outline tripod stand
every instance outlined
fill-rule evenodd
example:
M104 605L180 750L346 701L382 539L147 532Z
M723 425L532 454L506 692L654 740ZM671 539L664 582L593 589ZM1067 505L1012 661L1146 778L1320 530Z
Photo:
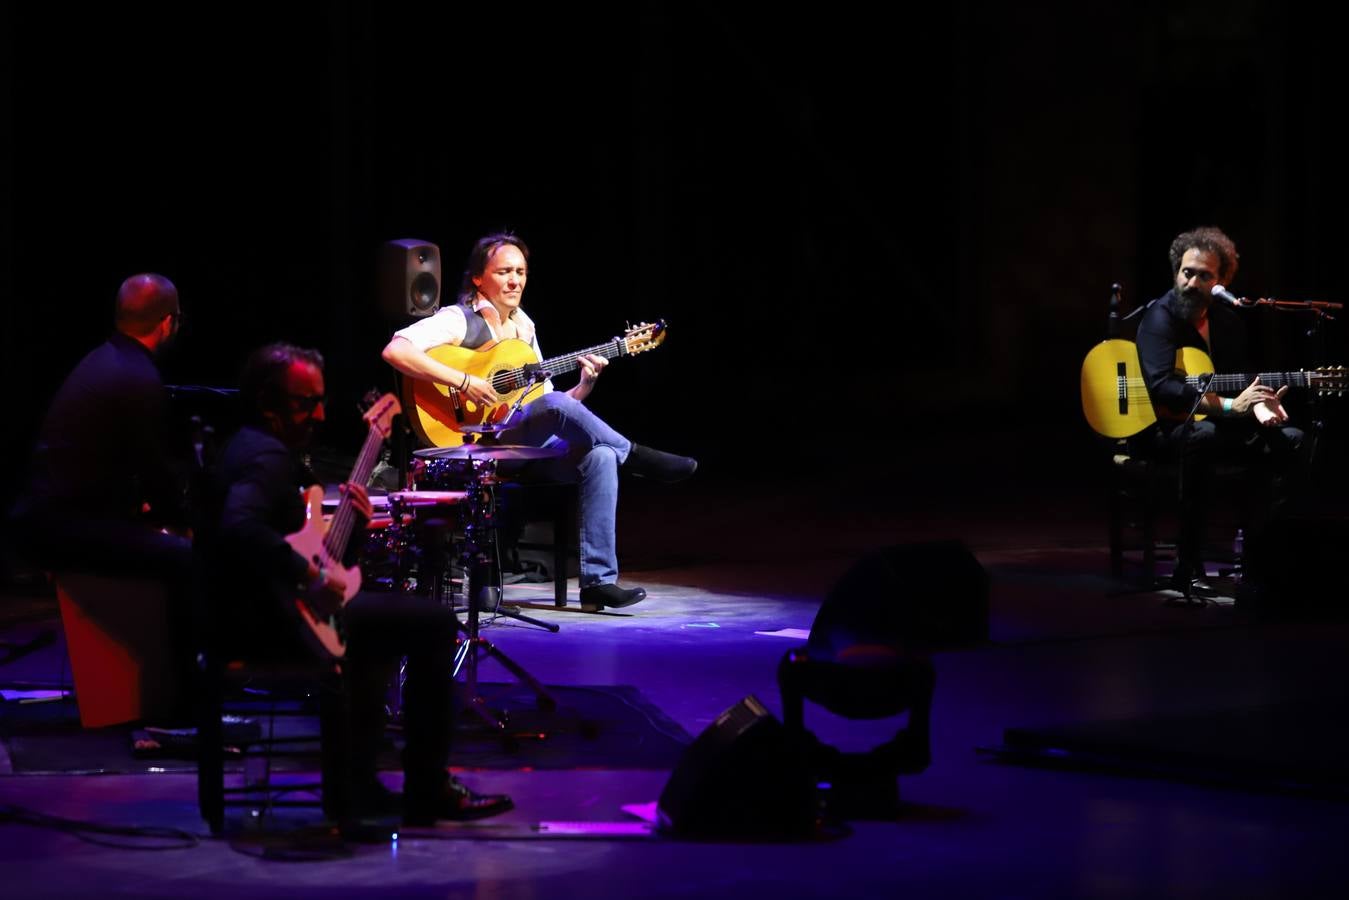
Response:
M495 731L504 733L507 725L507 714L490 709L480 690L478 671L481 660L487 658L498 662L519 681L531 688L541 709L554 710L558 703L545 686L490 641L480 635L480 614L488 607L487 594L496 581L497 536L495 518L496 459L489 457L470 458L465 485L467 511L459 556L466 574L465 595L467 599L466 621L459 624L463 635L455 654L454 675L464 672L464 686L469 711ZM493 611L557 632L559 626L522 615L518 611L501 609L499 587Z

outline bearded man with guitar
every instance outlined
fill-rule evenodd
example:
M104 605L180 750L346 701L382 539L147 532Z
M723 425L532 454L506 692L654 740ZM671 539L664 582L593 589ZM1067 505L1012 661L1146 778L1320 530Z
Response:
M402 811L405 824L428 825L439 819L472 819L507 811L513 804L505 795L478 795L448 775L447 766L452 720L452 671L457 625L453 609L410 594L355 594L360 574L345 546L352 523L371 516L371 505L364 486L397 405L391 394L381 404L383 423L366 414L372 430L333 521L321 540L307 541L306 535L326 531L321 524L321 491L307 510L302 493L317 481L300 456L325 418L323 360L317 351L276 343L258 350L246 364L239 391L246 421L220 453L213 477L211 528L200 531L196 539L205 561L215 617L211 634L221 653L244 651L249 657L280 661L313 654L338 656L350 702L350 747L323 747L324 756L348 760L356 815L374 815ZM386 689L400 659L404 659L404 793L401 800L385 790L376 777L377 756L384 730Z
M1247 341L1244 324L1235 311L1216 299L1215 288L1229 286L1238 269L1238 254L1232 240L1218 228L1205 227L1179 234L1170 245L1169 256L1174 287L1148 307L1138 328L1136 338L1139 364L1147 392L1158 418L1156 427L1138 436L1154 450L1179 455L1181 463L1180 536L1172 587L1190 596L1202 596L1213 591L1204 581L1201 557L1213 469L1219 459L1237 459L1270 469L1273 498L1249 504L1254 512L1266 519L1274 506L1286 499L1282 476L1296 460L1304 432L1290 424L1282 400L1288 388L1265 385L1257 376L1229 398L1211 390L1202 394L1177 367L1178 352L1188 347L1200 349L1212 357L1216 372L1250 371L1246 366Z
M561 439L568 451L549 471L557 479L578 482L580 521L580 601L585 610L628 607L645 599L645 589L619 586L615 533L619 469L671 483L691 476L697 467L696 460L640 446L615 430L583 405L608 362L609 347L603 346L566 357L566 369L543 362L533 321L520 308L528 273L528 248L518 236L506 232L486 235L473 245L457 302L396 332L382 353L385 360L414 384L437 386L445 395L440 411L432 410L422 437L428 440L428 429L441 424L452 433L456 425L482 421L484 410L503 410L503 393L525 391L523 379L537 372L540 378L578 367L581 380L567 392L552 390L550 378L519 404L495 438L500 444L539 446ZM536 366L516 370L530 375L497 374L488 378L470 370L491 368L475 362L518 342L527 346ZM436 358L438 349L446 347L479 352L445 356L446 362ZM615 341L617 356L630 351L630 342Z

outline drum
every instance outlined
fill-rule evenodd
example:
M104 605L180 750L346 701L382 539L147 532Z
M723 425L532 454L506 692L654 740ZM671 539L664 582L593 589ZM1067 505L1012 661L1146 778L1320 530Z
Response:
M465 486L491 472L494 468L494 461L486 459L458 458L419 459L414 469L414 479L417 492L432 491L462 491Z

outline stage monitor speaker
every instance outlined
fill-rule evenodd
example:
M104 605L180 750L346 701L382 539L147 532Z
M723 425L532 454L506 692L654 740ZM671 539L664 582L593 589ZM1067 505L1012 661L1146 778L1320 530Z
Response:
M817 798L804 747L790 741L784 727L753 694L726 710L686 749L659 797L658 810L662 829L679 837L789 839L812 836L816 828Z
M897 643L937 648L987 641L989 626L989 579L984 569L965 545L958 540L937 540L884 547L865 555L848 570L827 594L812 626L810 643Z
M381 307L385 315L395 321L430 316L439 309L441 294L441 276L440 253L437 246L429 242L412 239L391 240L381 246L379 261L378 285Z

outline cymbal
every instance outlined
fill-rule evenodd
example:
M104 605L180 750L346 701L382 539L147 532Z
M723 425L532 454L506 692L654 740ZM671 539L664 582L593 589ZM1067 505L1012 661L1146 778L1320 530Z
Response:
M472 459L517 460L521 461L554 458L564 455L565 448L558 446L538 447L523 445L465 444L457 447L439 448L426 448L413 451L415 456L422 459Z

